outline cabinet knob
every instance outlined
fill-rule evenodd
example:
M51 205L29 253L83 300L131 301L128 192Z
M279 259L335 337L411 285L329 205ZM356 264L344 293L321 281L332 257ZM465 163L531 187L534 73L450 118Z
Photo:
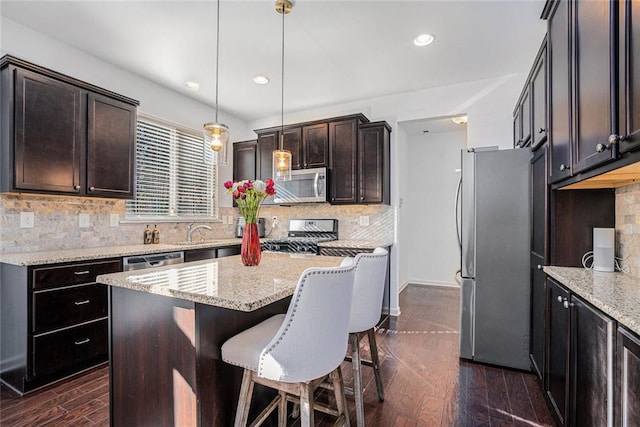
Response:
M563 298L560 296L558 296L557 299L557 301L561 303L563 302Z
M574 304L569 302L569 301L565 299L563 303L564 308L567 309L574 306Z
M615 144L625 139L625 137L623 136L618 135L614 134L611 134L608 138L608 142L610 145Z
M544 128L539 128L538 131L539 134L541 134L545 132L547 130Z
M567 165L563 164L561 164L559 169L561 170L559 171L565 171L567 169Z
M95 187L91 186L93 187L89 187L89 191L93 192L94 190L95 192Z
M362 196L361 195L360 200L364 200L365 198L366 197Z
M537 269L540 270L542 270L543 266L542 268L542 265L537 265Z
M75 185L74 188L76 190L80 190L81 186L80 188L80 185Z
M600 143L596 145L596 152L600 153L605 151L608 147L609 148L607 145Z

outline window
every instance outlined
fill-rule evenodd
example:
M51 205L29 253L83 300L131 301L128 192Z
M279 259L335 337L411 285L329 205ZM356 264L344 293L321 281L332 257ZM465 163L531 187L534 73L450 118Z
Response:
M218 215L217 192L217 169L210 158L203 160L203 136L173 126L146 119L139 118L137 126L135 200L126 201L127 220L187 221L216 219Z

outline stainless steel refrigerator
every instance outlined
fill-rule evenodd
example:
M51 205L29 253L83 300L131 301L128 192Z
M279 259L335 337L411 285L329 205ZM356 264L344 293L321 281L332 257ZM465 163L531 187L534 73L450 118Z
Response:
M530 273L529 264L530 242L530 149L499 150L494 147L462 151L460 184L458 188L456 213L461 251L461 302L460 357L486 363L530 371L529 350L530 310Z

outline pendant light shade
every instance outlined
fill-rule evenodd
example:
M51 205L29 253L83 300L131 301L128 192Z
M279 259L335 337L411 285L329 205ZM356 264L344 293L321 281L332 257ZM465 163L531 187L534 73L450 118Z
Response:
M220 6L220 0L217 0L216 44L216 60L215 83L215 122L211 123L205 123L203 127L203 137L204 141L203 146L203 157L206 163L218 163L227 164L227 148L229 137L229 128L225 125L218 122L218 92L219 58Z
M284 135L284 66L285 40L285 34L284 19L285 15L291 12L293 5L290 0L276 0L275 7L276 11L282 15L282 61L281 65L282 75L281 100L281 129L279 143L279 149L273 151L273 158L272 163L273 167L272 176L275 181L287 181L291 180L291 151L283 149Z

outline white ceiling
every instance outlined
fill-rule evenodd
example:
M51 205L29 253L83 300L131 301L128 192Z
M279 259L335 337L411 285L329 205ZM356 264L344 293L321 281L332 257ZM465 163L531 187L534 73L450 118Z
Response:
M374 1L348 0L297 0L292 13L285 17L285 112L301 111L346 102L526 72L530 68L545 31L545 22L538 19L545 0L460 1L402 0ZM215 84L215 56L216 2L178 0L148 1L21 1L1 0L0 11L2 15L134 73L214 106ZM282 17L274 10L274 0L221 0L219 108L246 121L280 115ZM420 49L411 43L419 33L431 33L437 38L432 45ZM272 80L268 86L257 86L252 80L256 74L264 74ZM197 81L201 87L196 93L183 88L184 81Z

